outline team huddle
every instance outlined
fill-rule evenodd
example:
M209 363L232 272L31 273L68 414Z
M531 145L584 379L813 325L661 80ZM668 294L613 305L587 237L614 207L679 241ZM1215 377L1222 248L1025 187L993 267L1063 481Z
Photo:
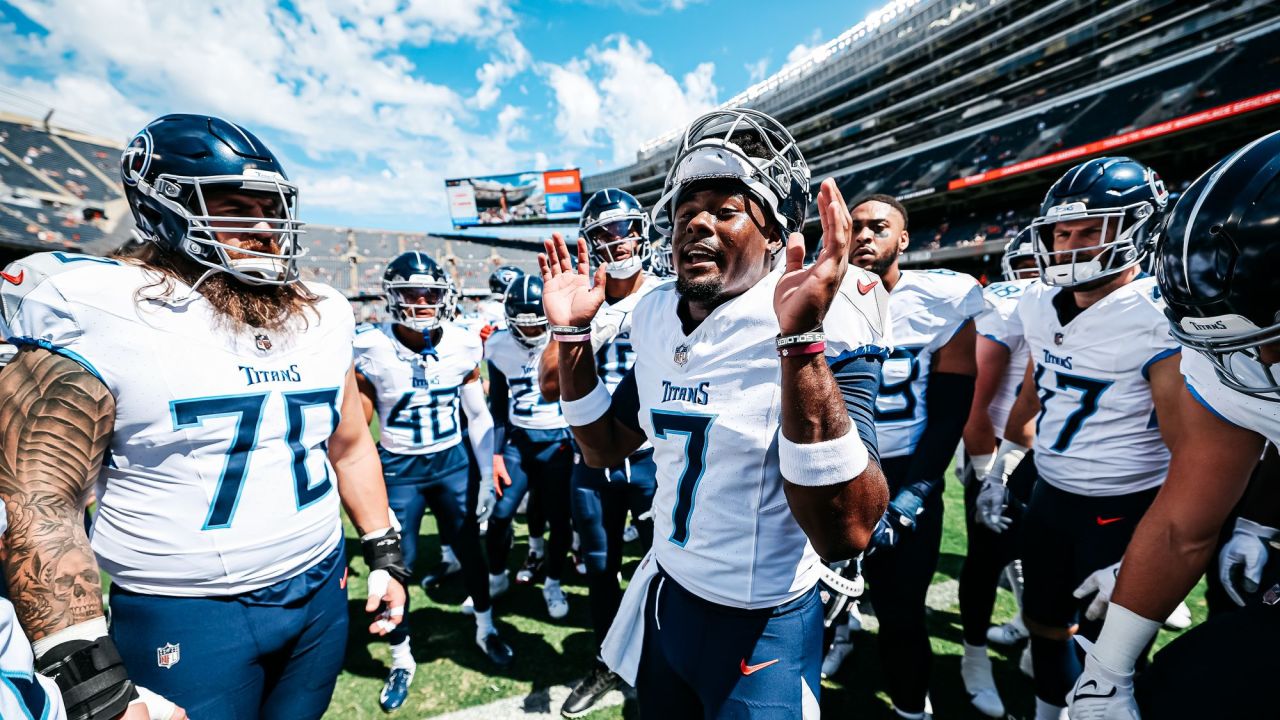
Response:
M962 482L969 549L959 583L965 690L981 715L1006 716L987 648L1029 640L1023 669L1033 677L1037 720L1270 716L1269 651L1280 637L1280 576L1266 561L1280 534L1280 499L1266 482L1265 444L1280 441L1280 282L1267 261L1280 251L1280 133L1261 138L1221 160L1173 203L1156 170L1128 157L1095 158L1071 168L1049 188L1039 214L1005 252L1003 281L984 286L967 274L899 267L910 241L908 210L891 195L845 199L831 178L814 186L797 143L779 122L755 110L717 109L687 127L654 208L613 187L586 202L577 239L545 241L538 269L497 268L479 324L459 315L459 289L445 266L420 251L396 256L382 275L388 321L356 325L350 303L332 287L299 279L298 190L269 149L247 129L214 117L170 114L146 126L123 152L120 174L139 240L108 258L51 251L12 262L0 277L0 330L20 350L0 375L0 523L9 602L0 601L0 716L39 718L320 718L346 659L348 627L343 508L368 566L368 632L389 642L391 663L378 703L391 713L414 692L407 584L461 575L479 657L498 670L521 662L496 625L498 599L514 585L539 585L550 619L567 616L566 573L585 574L596 657L559 711L579 718L624 683L635 688L641 718L818 718L822 678L840 672L864 616L874 608L885 689L898 718L929 717L931 650L925 599L939 560L947 468ZM1208 568L1209 582L1233 601L1149 660L1160 625L1189 626L1186 595ZM429 570L416 548L428 509L437 523L443 555ZM991 615L1002 576L1019 602L1018 618L993 628ZM514 519L525 508L529 554L511 577ZM623 590L623 544L634 538L643 556ZM807 260L803 228L816 211L822 238ZM107 621L98 571L112 578Z

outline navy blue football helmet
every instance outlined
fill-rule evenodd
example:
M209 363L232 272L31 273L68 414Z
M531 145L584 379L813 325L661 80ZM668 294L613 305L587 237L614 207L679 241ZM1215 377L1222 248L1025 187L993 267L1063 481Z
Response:
M659 278L670 278L676 275L672 253L671 237L661 237L653 245L649 256L648 269L651 274Z
M489 283L491 294L491 299L496 300L502 300L505 295L506 289L514 280L526 274L521 268L513 265L505 265L497 268L492 272L489 278Z
M1140 263L1150 248L1154 233L1168 203L1168 194L1158 174L1146 165L1126 157L1105 157L1087 161L1070 169L1051 187L1042 204L1040 214L1031 224L1041 280L1051 286L1074 287L1108 278ZM1094 219L1102 221L1097 244L1086 247L1059 251L1054 249L1054 232L1058 223Z
M439 326L440 321L453 318L457 297L457 293L452 279L442 267L426 254L418 251L410 251L399 255L388 264L383 276L382 287L389 313L395 322L419 331L429 331Z
M616 278L628 278L640 271L650 251L649 228L650 221L642 206L631 194L616 188L606 188L593 194L584 205L580 221L579 236L586 240L593 263L605 263L608 276Z
M249 284L285 284L298 280L297 260L305 253L299 242L303 224L296 219L298 187L289 181L279 161L263 142L244 128L219 118L201 115L173 114L156 119L135 136L123 152L120 165L125 194L142 240L153 242L171 252L184 254L212 271L225 272ZM210 198L230 192L264 197L266 200L243 205L244 213L213 215L209 209ZM272 241L266 249L252 250L226 244L218 238L229 234L267 237ZM232 260L229 251L240 256Z
M1280 380L1259 356L1259 347L1280 341L1280 233L1280 132L1272 133L1247 145L1220 161L1186 189L1160 229L1156 252L1156 277L1167 306L1173 336L1182 344L1206 355L1212 361L1223 384L1237 391L1280 403Z
M549 339L548 324L542 302L543 292L543 282L540 276L532 275L525 275L516 279L508 286L503 302L508 328L516 340L527 347L538 347Z
M1026 279L1039 279L1040 271L1035 261L1036 257L1035 243L1030 227L1022 229L1006 246L1001 261L1003 280L1012 281ZM1025 263L1029 260L1030 264Z
M664 183L663 194L653 207L653 224L660 234L667 236L673 233L674 214L682 192L690 186L707 181L734 180L742 183L755 198L767 207L779 225L784 239L803 227L811 197L809 169L797 143L785 127L768 114L745 108L727 108L710 112L694 120L686 129ZM752 156L738 144L745 136L755 140L764 149Z

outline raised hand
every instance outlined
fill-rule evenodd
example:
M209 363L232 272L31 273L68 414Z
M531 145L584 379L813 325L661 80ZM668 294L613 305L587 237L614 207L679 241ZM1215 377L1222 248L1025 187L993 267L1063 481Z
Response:
M821 184L817 202L823 231L822 248L814 264L804 268L805 247L803 235L797 231L787 239L785 272L775 289L774 308L782 335L788 335L808 332L820 326L841 284L848 266L848 249L852 239L851 216L843 198L833 179L829 178Z
M604 285L606 269L603 263L596 271L593 284L590 276L586 240L579 238L577 244L577 267L561 234L553 233L552 238L544 242L544 253L539 253L539 266L543 281L543 304L549 324L554 325L583 327L589 326L605 299Z

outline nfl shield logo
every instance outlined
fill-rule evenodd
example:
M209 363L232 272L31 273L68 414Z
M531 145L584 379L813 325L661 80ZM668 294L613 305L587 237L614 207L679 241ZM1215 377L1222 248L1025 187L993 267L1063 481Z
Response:
M269 351L272 347L271 339L267 335L259 333L260 334L255 334L255 343L258 349L265 351Z
M682 367L687 364L689 359L688 354L688 345L680 345L675 350L673 359L676 364Z
M157 663L160 668L168 669L177 664L180 660L180 644L169 643L157 649Z
M1054 333L1054 341L1055 345L1063 345L1064 337L1063 333Z

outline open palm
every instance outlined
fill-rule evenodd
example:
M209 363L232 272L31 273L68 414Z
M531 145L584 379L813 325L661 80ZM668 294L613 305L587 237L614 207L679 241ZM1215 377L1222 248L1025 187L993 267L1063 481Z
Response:
M804 267L805 248L803 235L798 232L791 235L787 240L785 273L775 289L774 308L782 335L788 335L808 332L820 326L842 282L848 266L848 251L852 236L850 213L833 179L829 178L822 183L818 196L818 206L823 232L821 250L813 266Z
M543 281L543 303L549 325L585 327L589 325L604 301L605 268L603 264L595 273L594 284L588 274L589 270L586 242L583 238L578 238L576 267L565 241L559 233L553 233L552 239L544 241L544 253L539 253L539 266Z

